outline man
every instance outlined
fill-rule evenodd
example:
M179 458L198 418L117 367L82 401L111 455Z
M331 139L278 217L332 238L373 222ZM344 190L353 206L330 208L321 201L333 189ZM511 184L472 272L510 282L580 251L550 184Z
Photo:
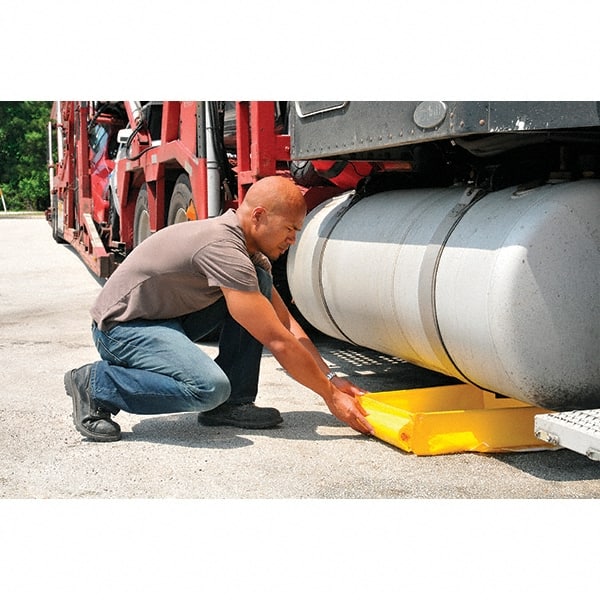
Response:
M272 283L271 264L293 244L307 214L303 196L294 183L279 176L263 178L251 187L239 208L212 219L182 223L158 231L135 249L109 279L91 309L93 338L102 360L65 373L64 381L67 394L73 398L73 420L79 433L94 441L117 441L122 437L119 425L111 418L121 410L136 414L152 414L199 411L199 422L205 425L227 425L257 429L275 427L283 421L276 408L255 406L262 349L264 345L293 378L322 397L333 415L359 432L374 433L356 396L365 392L331 372L297 321L292 317ZM221 325L218 357L213 360L194 343Z

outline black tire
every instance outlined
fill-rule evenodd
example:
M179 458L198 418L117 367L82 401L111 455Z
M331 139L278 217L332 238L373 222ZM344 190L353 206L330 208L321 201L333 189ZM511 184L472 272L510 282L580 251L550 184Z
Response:
M299 185L306 187L310 187L327 185L329 182L317 173L311 161L308 160L304 161L292 161L290 164L290 172L295 182Z
M148 206L148 198L146 185L144 184L140 189L136 202L134 217L133 236L133 246L136 247L151 235L150 224L150 218Z
M177 179L171 197L167 219L167 225L171 225L182 222L188 221L187 211L192 200L191 185L187 174L182 174Z

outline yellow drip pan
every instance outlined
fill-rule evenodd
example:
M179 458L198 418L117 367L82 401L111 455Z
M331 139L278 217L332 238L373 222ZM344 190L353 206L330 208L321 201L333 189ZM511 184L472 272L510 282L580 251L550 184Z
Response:
M364 394L359 400L369 414L367 418L374 428L376 437L405 451L420 455L433 455L466 452L504 452L537 449L554 449L555 447L536 438L534 432L534 415L551 412L511 398L500 397L467 384Z

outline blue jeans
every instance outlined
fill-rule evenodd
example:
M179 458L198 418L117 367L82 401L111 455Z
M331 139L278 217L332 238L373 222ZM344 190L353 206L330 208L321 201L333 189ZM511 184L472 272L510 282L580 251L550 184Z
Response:
M93 340L103 360L93 363L90 380L91 396L103 407L114 413L120 410L136 414L154 414L210 410L226 402L241 404L254 402L257 394L262 345L234 320L228 312L225 300L222 298L214 304L200 311L178 318L158 321L140 319L116 325L106 332L100 331L94 322L92 326ZM195 344L199 340L222 325L219 343L219 353L216 359L212 359ZM257 272L261 293L271 299L272 279L269 273L257 266Z

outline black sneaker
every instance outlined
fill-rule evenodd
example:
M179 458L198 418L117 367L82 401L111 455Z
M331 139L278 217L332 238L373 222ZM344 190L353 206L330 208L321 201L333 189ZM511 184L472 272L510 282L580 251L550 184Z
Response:
M266 429L275 427L284 421L279 411L275 408L259 407L252 403L237 405L225 403L207 412L199 413L198 418L199 423L203 425L212 426L226 425L249 429Z
M121 439L121 431L119 425L111 419L111 413L103 408L99 407L91 397L89 391L89 384L91 369L91 365L86 365L78 369L72 370L64 374L64 382L66 393L73 399L73 420L76 428L82 435L95 441L117 441Z

